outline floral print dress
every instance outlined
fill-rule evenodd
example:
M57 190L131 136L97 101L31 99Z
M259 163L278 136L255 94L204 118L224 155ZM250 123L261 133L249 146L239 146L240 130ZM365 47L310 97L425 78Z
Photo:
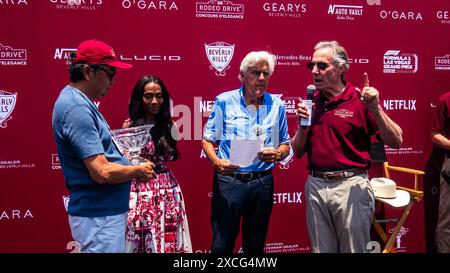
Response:
M173 173L168 167L167 162L172 161L172 155L168 153L162 156L155 158L154 154L155 150L154 143L150 140L146 147L142 149L141 156L153 162L159 169L157 177L147 182L141 182L136 179L132 180L130 195L130 209L128 215L126 235L126 248L128 253L187 253L192 252L192 248L183 196L179 185Z

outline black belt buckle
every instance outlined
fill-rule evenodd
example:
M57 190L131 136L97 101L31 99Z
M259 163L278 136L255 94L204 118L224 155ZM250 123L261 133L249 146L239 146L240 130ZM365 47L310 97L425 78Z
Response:
M234 178L237 179L246 181L253 180L254 176L254 173L250 172L246 173L234 173Z

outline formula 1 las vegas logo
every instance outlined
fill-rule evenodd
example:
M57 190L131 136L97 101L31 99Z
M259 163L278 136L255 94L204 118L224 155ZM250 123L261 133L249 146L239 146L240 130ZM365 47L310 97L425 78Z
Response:
M208 59L211 64L210 69L214 69L217 71L214 73L218 76L224 76L226 75L225 71L230 68L229 64L232 58L234 53L234 49L235 45L233 44L229 44L222 41L218 41L210 44L205 44L205 48L206 54Z
M383 58L383 73L416 73L418 69L418 57L416 54L408 53L401 53L400 50L387 50Z
M16 101L17 96L17 92L13 94L2 90L0 90L0 128L6 128L7 124L7 121L11 119L12 117L10 116L14 109Z

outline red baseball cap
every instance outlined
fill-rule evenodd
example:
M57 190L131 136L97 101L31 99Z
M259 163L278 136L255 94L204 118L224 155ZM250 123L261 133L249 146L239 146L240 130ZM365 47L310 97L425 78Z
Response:
M81 43L77 49L76 54L75 63L100 64L105 64L114 67L118 68L127 69L132 67L132 65L123 62L117 61L113 48L105 43L97 40L88 40Z

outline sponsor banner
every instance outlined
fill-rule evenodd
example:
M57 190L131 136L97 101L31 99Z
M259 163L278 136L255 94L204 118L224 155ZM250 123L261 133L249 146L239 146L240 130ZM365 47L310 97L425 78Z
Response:
M262 7L265 12L269 17L292 18L301 18L303 14L307 13L307 5L303 3L293 2L284 3L272 2L263 2Z
M69 65L71 62L71 56L70 58L71 53L76 53L76 48L56 48L55 51L54 56L54 60L65 60L67 65Z
M387 50L383 57L383 73L416 73L418 69L418 55L411 53L403 53L399 50Z
M302 61L309 61L311 60L311 56L301 55L303 54L297 54L281 55L275 54L275 55L277 62L277 66L300 66Z
M4 210L0 210L0 223L2 222L6 222L24 220L34 218L32 211L28 208L29 209L18 209Z
M405 110L416 111L416 104L417 100L384 100L383 103L383 108L387 110Z
M131 62L135 61L136 62L178 62L182 60L182 56L177 54L163 54L156 52L152 53L132 53L120 54L119 59L122 61Z
M25 49L16 49L10 46L0 44L0 65L6 66L23 65L27 65L27 50Z
M0 1L0 7L5 6L26 6L28 5L28 1L26 0L2 0L4 1Z
M289 244L282 242L269 242L265 244L265 247L264 252L267 253L291 253L306 252L310 252L310 247L308 246L301 246L301 245L297 243Z
M330 4L328 8L328 14L331 15L336 15L336 19L339 20L349 20L351 21L363 15L363 6L355 5Z
M405 21L409 22L414 21L423 21L423 18L421 13L416 11L408 11L388 10L381 10L379 14L380 18L384 20L394 21L396 22L401 21Z
M226 71L230 68L229 64L232 59L234 52L235 44L230 44L222 41L219 41L208 44L205 43L205 49L206 55L210 63L210 69L216 69L215 76L226 76Z
M288 97L282 97L285 96L281 93L278 92L272 95L279 97L283 102L285 107L286 113L287 118L297 118L295 112L296 114L296 108L298 103L300 103L300 101L299 97L292 97L286 96Z
M395 246L397 252L407 252L407 251L406 247L402 244L403 238L410 230L409 228L406 228L402 226L397 236L396 237L396 243L394 244L394 248ZM394 232L395 227L392 228L388 230L389 234L392 234L393 230Z
M50 3L54 5L54 7L58 10L73 10L90 11L94 11L96 10L103 5L104 1L105 0L50 0Z
M8 121L13 118L12 117L11 115L15 107L17 99L17 93L12 93L2 90L0 90L0 128L6 128L7 126L7 121Z
M274 204L302 204L302 199L301 201L302 196L302 192L283 192L279 193L274 193Z
M349 58L348 60L349 64L366 64L370 63L370 60L367 58Z
M58 155L56 154L52 154L51 157L52 157L51 168L54 170L61 170L61 168Z
M212 109L214 105L214 100L199 100L199 102L198 109L201 114L202 112L203 117L208 117L212 111Z
M244 4L240 3L237 1L220 1L212 0L208 1L196 1L196 18L211 18L232 19L244 19L244 14L245 8Z
M122 7L126 9L134 9L143 10L151 12L175 12L179 10L177 3L178 2L172 1L160 1L138 0L123 0L121 4Z
M435 70L450 70L450 55L444 55L446 56L441 56L435 57Z
M28 168L34 168L37 166L33 163L27 163L23 162L20 160L10 160L0 159L0 169L9 169Z
M416 149L412 147L404 147L397 149L391 148L385 145L385 151L387 155L403 155L410 154L408 155L415 154L423 154L423 151L420 149Z
M450 18L449 11L445 10L438 10L436 13L436 17L438 21L442 24L450 24Z
M381 5L381 0L366 0L367 4L371 6L376 5Z

